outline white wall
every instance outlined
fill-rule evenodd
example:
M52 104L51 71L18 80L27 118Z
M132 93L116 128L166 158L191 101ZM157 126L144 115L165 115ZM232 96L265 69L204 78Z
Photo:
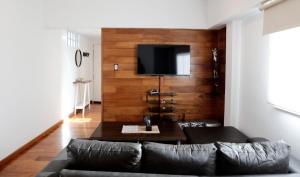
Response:
M241 52L241 20L234 20L226 25L226 58L225 93L225 98L224 121L224 126L238 126L239 110L240 105L239 103L240 81L240 74Z
M95 101L101 102L102 100L102 91L101 85L102 73L101 69L102 64L101 51L101 44L95 44L94 47L94 54L93 58L94 60L93 64L94 66L93 75L94 73L93 82L93 93L92 100ZM98 43L100 41L99 39Z
M221 26L233 20L237 19L254 11L257 11L260 0L207 0L207 28L209 28Z
M68 28L70 29L75 28L99 29L102 27L127 27L132 28L136 27L147 28L206 28L206 0L125 0L65 0L44 0L45 26L53 28Z
M0 160L4 158L40 134L66 116L72 112L74 88L72 82L78 77L84 77L88 79L92 79L92 57L87 58L83 58L82 68L76 69L74 62L74 55L75 49L66 47L65 31L61 30L48 30L44 28L43 18L41 17L43 7L41 0L29 0L25 1L13 0L6 0L1 3L0 12L0 18L1 24L0 33L1 65L0 74L1 76L0 81L1 85L0 90L0 141L5 143L0 143ZM81 36L81 50L92 54L92 44L88 38Z
M110 0L90 0L89 2L81 0L29 0L25 1L13 0L5 0L1 3L0 16L1 25L0 32L0 47L2 52L1 61L1 71L0 112L1 116L0 133L0 141L6 143L1 143L0 159L4 158L66 116L72 111L73 105L74 88L72 82L78 77L83 77L91 80L92 72L92 58L83 58L82 68L76 68L74 64L74 56L75 48L68 48L65 44L65 29L100 29L100 27L156 27L179 28L205 28L206 22L204 0L171 0L161 1L157 0L151 1L129 0L133 2ZM81 50L92 53L92 43L87 38L81 37Z
M41 15L42 5L40 0L28 0L24 1L14 0L2 0L0 8L0 19L1 23L0 34L1 65L0 74L0 81L1 85L0 92L0 142L0 159L2 159L60 120L60 104L58 104L60 99L61 67L60 61L62 34L60 30L47 31L42 28L42 20Z
M87 52L91 55L88 57L82 57L82 65L78 68L77 69L77 75L78 77L82 77L89 80L92 80L93 76L93 44L91 40L87 37L80 35L80 47L79 47L82 52ZM74 61L74 56L75 52L74 49L72 53L71 51L71 57L73 60ZM74 64L74 62L72 63Z
M225 124L237 127L246 134L251 137L259 136L274 140L284 139L292 148L292 155L300 160L300 136L298 136L300 128L300 117L277 109L270 105L267 100L268 92L268 37L263 35L263 17L262 13L258 11L258 6L259 0L207 0L207 26L215 28L227 24L227 35L226 91L225 116Z
M243 20L242 27L242 58L240 72L241 83L240 88L240 98L239 123L238 127L249 136L261 136L266 137L272 140L284 139L292 148L292 153L296 158L300 159L300 138L299 134L300 126L300 117L285 112L277 109L276 109L267 102L268 91L268 38L263 36L263 21L262 14L251 16Z

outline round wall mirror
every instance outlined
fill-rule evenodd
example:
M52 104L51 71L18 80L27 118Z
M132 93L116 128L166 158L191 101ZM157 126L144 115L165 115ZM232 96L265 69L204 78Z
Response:
M80 67L82 63L82 53L80 49L77 49L75 53L75 63L77 67Z

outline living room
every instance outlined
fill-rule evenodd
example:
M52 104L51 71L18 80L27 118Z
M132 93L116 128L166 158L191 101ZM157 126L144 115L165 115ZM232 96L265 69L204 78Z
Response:
M3 52L2 63L1 117L2 123L0 127L0 176L88 176L85 171L89 172L91 176L116 176L205 175L247 175L283 173L288 170L288 175L299 175L300 143L298 135L300 127L299 93L300 85L297 81L299 75L298 46L297 42L300 38L298 0L150 0L88 0L29 0L25 1L5 0L1 5L0 18L2 23L0 45ZM78 163L87 164L76 170L61 165L59 171L53 171L53 166L60 155L69 150L67 158L72 158L71 147L78 145L96 147L132 148L141 154L128 154L139 157L141 161L147 161L147 148L169 149L170 157L160 151L151 153L152 158L149 169L140 171L124 170L122 166L122 154L103 156L107 164L103 164L99 154L83 157ZM233 152L237 147L265 147L265 159L257 160L257 164L268 164L258 166L246 160L245 165L242 156L250 151L244 151L234 160L240 160L242 165L220 165L218 160L223 147L231 143ZM210 153L216 153L214 160L216 167L214 172L207 168L194 169L200 162L177 152L173 150L183 148L188 153L191 148L208 148ZM153 50L166 51L161 56L148 54ZM230 169L225 173L217 173L219 167ZM271 160L268 155L270 148L274 150ZM170 62L161 62L167 54ZM158 171L159 166L165 167L165 171ZM259 159L258 157L249 155L248 158ZM93 162L102 168L93 166ZM93 169L92 172L82 168ZM123 171L124 173L108 173ZM116 169L111 166L121 166Z

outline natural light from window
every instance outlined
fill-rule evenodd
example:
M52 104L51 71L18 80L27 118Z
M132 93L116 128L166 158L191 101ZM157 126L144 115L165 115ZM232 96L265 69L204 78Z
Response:
M295 114L300 115L300 27L295 28L271 34L269 38L270 40L269 67L269 102L276 107Z
M177 69L177 74L184 75L190 73L190 53L181 53L176 55Z
M80 43L80 35L77 34L72 32L67 32L67 46L72 47L79 47Z

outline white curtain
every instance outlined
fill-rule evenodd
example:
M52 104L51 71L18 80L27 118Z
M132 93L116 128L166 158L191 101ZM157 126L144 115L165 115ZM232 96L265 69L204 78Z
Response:
M288 29L300 26L300 0L264 0L261 7L264 12L264 34L268 34ZM267 5L270 4L271 6Z
M300 27L287 30L270 34L269 37L270 42L269 57L269 102L276 107L295 114L300 115L300 44Z

